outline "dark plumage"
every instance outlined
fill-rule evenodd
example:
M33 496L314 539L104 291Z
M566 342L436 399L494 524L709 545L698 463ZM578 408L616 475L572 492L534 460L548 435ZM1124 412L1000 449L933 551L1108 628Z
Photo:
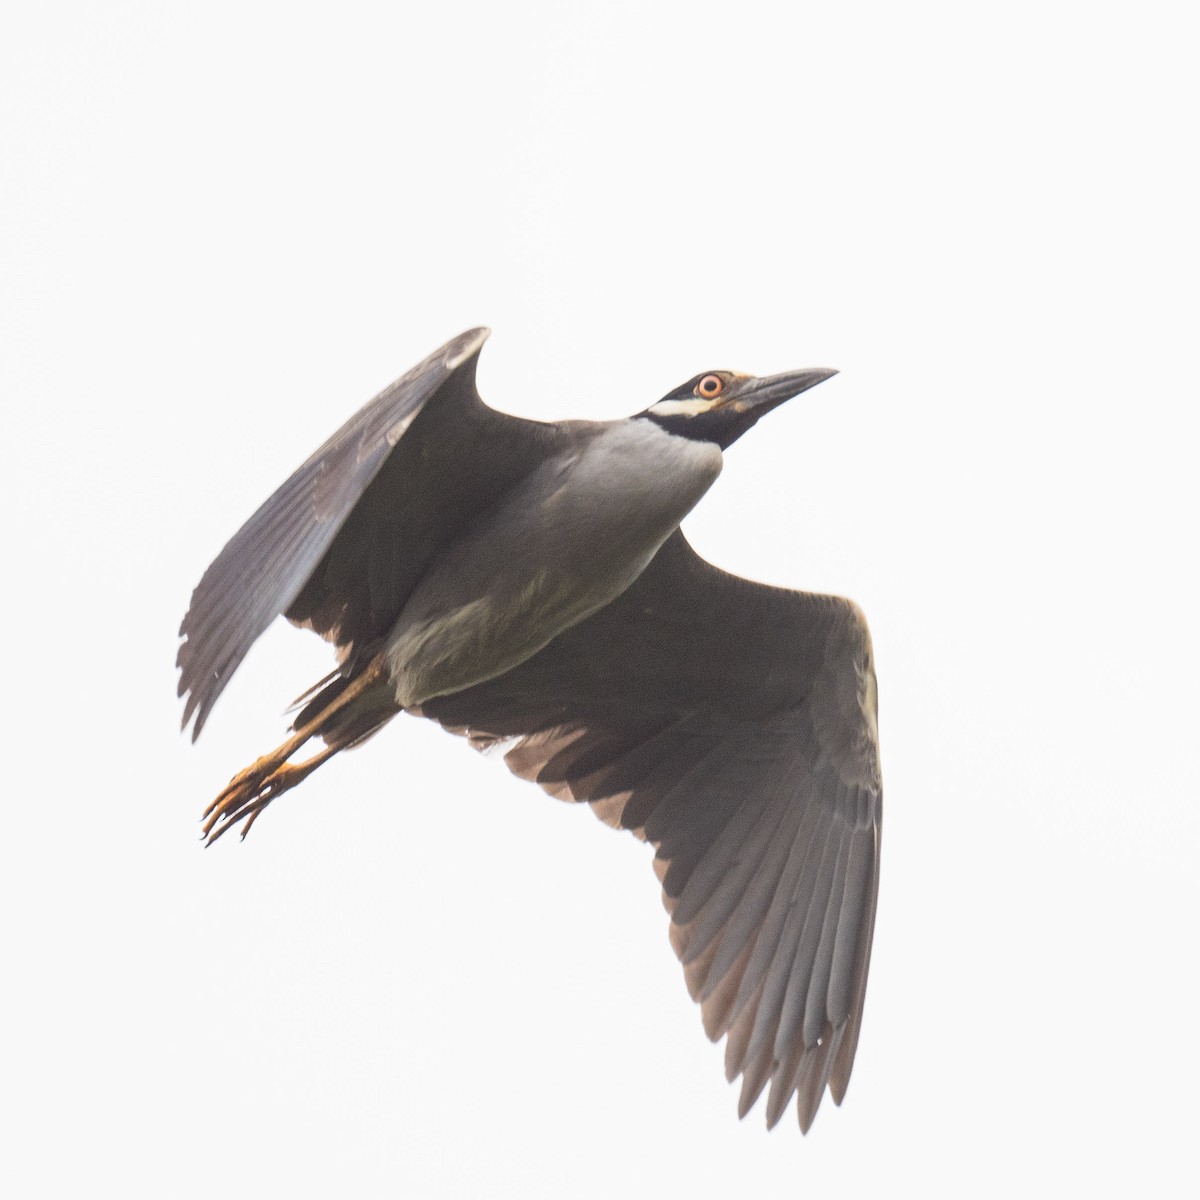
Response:
M697 377L630 422L541 424L495 413L475 393L475 364L487 331L475 330L452 341L371 402L297 471L238 533L204 575L182 627L180 692L196 735L249 646L278 613L332 641L341 667L307 696L292 738L237 777L208 810L211 838L258 812L332 754L360 741L403 709L436 721L481 748L507 742L506 763L562 800L587 802L604 821L652 842L676 950L710 1038L727 1035L726 1073L742 1077L741 1114L770 1086L766 1117L773 1125L795 1094L801 1127L807 1131L827 1083L839 1103L849 1080L861 1022L878 887L881 792L871 643L862 613L844 599L767 587L724 573L696 556L676 526L720 470L720 451L770 408L832 374L821 370L759 380L720 371ZM313 736L327 745L305 764L285 761Z

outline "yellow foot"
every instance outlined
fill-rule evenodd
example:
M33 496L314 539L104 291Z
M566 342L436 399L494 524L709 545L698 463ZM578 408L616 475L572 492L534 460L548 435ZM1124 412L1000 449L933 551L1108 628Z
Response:
M240 833L243 840L260 813L275 798L296 786L341 747L329 746L305 761L295 764L279 761L277 755L265 756L233 778L227 786L204 812L203 834L207 845L211 845L238 822L246 821Z
M206 843L210 845L237 823L246 821L241 833L244 838L262 809L279 795L297 785L330 756L354 742L354 738L338 733L330 718L379 685L386 675L382 657L377 655L351 683L280 746L234 777L227 786L205 810L203 831ZM286 761L314 736L333 742L316 755L298 764Z

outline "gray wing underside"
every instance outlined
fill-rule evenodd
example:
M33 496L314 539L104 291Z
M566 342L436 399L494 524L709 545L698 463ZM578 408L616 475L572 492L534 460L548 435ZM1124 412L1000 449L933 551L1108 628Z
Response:
M425 405L465 364L472 363L490 331L476 328L450 341L370 401L306 461L236 533L201 578L180 629L178 695L186 695L183 726L194 717L193 739L198 736L215 702L251 646L271 622L292 604L403 434Z
M711 1039L727 1036L726 1075L742 1077L741 1116L770 1085L766 1119L773 1126L796 1095L800 1125L807 1131L827 1085L840 1104L852 1070L863 1008L878 888L882 805L871 644L861 613L846 600L764 587L719 571L697 557L678 532L625 595L503 678L426 704L424 712L482 747L517 738L505 754L509 767L560 798L588 802L602 819L651 842L671 924L671 939Z

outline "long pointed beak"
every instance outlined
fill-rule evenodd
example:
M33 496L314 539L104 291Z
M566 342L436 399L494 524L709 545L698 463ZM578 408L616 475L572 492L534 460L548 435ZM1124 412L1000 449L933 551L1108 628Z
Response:
M729 402L738 412L751 412L759 416L837 374L837 370L830 368L814 368L748 380L743 386L739 387Z

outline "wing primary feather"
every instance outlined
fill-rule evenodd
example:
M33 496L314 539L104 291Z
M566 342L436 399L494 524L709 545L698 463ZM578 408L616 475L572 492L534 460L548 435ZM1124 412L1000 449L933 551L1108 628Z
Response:
M802 1133L807 1133L812 1125L841 1043L844 1030L827 1030L821 1044L807 1051L796 1082L798 1120Z
M765 856L751 875L746 888L720 934L719 947L712 969L715 976L720 977L738 956L743 945L756 941L770 905L779 889L784 868L806 818L806 810L799 805L785 804L781 823L771 836ZM745 989L740 985L733 999L730 1016L731 1021L740 1010L739 999ZM751 965L748 959L743 976Z
M761 981L758 986L743 1003L741 1012L731 1021L727 1036L725 1055L725 1066L726 1078L731 1081L746 1068L749 1061L748 1050L756 1013L763 989Z
M745 797L734 804L732 814L720 835L712 843L700 859L679 892L676 919L681 924L691 923L722 885L728 883L730 868L739 866L739 855L750 841L761 824L767 802L764 798Z
M778 804L774 813L748 800L742 804L745 809L757 808L755 815L758 819L734 853L733 861L721 860L722 874L714 880L711 892L702 902L691 924L690 935L692 947L706 948L720 933L724 942L724 932L739 915L745 904L745 895L756 877L770 868L770 847L787 817L787 807ZM724 974L724 968L718 969L713 959L718 978ZM679 920L681 915L678 908L674 917ZM689 895L685 887L684 900Z
M812 837L796 844L768 913L743 989L755 985L760 977L764 984L762 996L758 1004L748 1054L753 1056L776 1022L785 994L789 971L795 959L807 909L806 897L812 893L825 839L828 814L819 808Z
M770 1078L770 1090L768 1096L766 1119L768 1129L773 1129L783 1115L795 1090L795 1081L801 1069L805 1053L805 1048L800 1038L792 1038L782 1053L775 1047L773 1054L773 1068Z
M208 654L201 653L190 670L189 694L185 706L183 722L185 728L193 710L197 713L192 729L192 742L196 740L203 728L208 716L230 677L262 630L252 634L236 631L248 628L245 623L245 606L230 604L218 610L220 619L198 630L196 634L201 646L211 647ZM284 555L295 555L306 538L304 531L298 530L280 544L279 552ZM265 583L275 584L274 573L266 576ZM188 642L193 641L193 635L189 633Z
M741 1092L739 1097L738 1110L739 1119L744 1118L756 1102L771 1077L772 1067L771 1046L768 1044L763 1046L756 1059L750 1063L744 1072Z
M745 942L741 953L720 978L713 975L711 966L703 988L695 998L701 1000L701 1014L706 1034L714 1043L727 1031L729 1015L753 948L753 937Z
M797 899L796 912L802 912L799 935L794 942L794 947L778 966L777 973L781 980L781 997L770 1018L775 1027L775 1050L777 1058L782 1055L791 1029L801 1023L809 983L814 967L820 937L836 867L837 851L840 840L836 825L833 830L827 829L822 844L819 868L806 878ZM769 1029L760 1010L760 1018L763 1034L769 1036Z
M842 902L833 954L827 1006L830 1019L837 1025L845 1021L849 1013L853 997L855 974L854 968L860 940L864 932L864 916L871 892L873 845L872 830L855 830L851 838Z
M699 999L702 986L706 978L715 948L713 945L695 957L683 960L685 982L688 988L689 994L694 1001Z
M875 824L872 830L872 863L870 895L866 911L866 924L858 944L852 993L853 999L845 1031L830 1078L830 1089L836 1103L840 1105L844 1097L852 1070L860 1032L866 985L868 976L878 895L882 809L882 797L876 797L875 812Z
M810 977L804 1001L802 1030L804 1042L807 1047L813 1046L821 1036L822 1031L829 1023L827 1002L839 916L842 911L846 872L846 843L852 835L840 821L838 825L833 878L830 885L820 929L820 938L814 954Z

